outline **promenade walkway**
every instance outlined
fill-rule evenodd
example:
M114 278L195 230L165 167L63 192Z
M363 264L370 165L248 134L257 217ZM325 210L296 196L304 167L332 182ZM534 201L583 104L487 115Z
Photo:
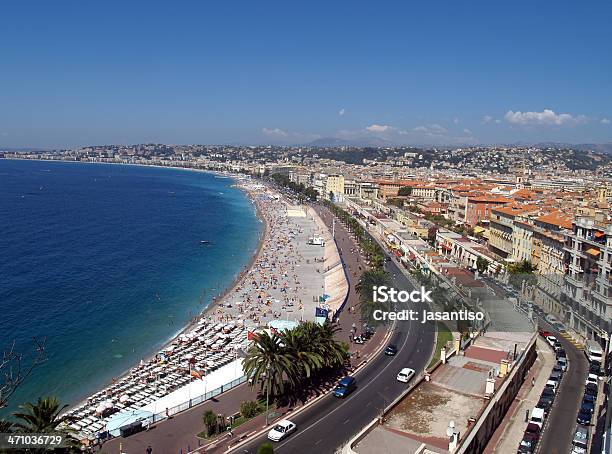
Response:
M555 364L555 355L550 347L542 338L538 337L536 347L538 355L515 399L498 428L489 441L485 453L490 454L497 453L501 454L516 451L526 428L525 415L527 410L530 414L537 403L547 380ZM532 387L532 379L536 381Z

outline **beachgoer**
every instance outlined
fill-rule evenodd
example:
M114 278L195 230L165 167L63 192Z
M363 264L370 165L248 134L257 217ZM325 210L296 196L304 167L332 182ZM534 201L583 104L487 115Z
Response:
M149 445L146 449L146 453L149 454L153 453L151 452L153 451L151 446Z

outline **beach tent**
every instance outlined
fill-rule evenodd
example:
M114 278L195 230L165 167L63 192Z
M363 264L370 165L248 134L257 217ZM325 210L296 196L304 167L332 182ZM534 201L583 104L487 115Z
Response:
M120 412L115 414L110 417L108 421L106 426L106 430L111 433L114 437L120 436L120 428L129 424L139 421L148 419L153 417L153 413L142 409L135 409L137 410L126 411Z
M298 322L292 321L275 319L268 322L268 327L277 331L291 330L297 327L298 326Z

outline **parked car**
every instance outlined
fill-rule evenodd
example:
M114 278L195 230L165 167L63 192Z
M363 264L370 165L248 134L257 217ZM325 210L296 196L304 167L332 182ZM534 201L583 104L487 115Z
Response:
M553 335L551 332L544 330L540 330L539 333L539 335L545 338L545 339Z
M589 367L589 374L593 374L597 376L601 376L603 375L601 365L598 361L592 361Z
M592 401L585 401L583 400L581 404L580 410L586 410L593 414L595 409L595 403Z
M590 402L595 403L596 399L596 396L595 396L588 394L585 393L583 396L583 402L586 401Z
M335 397L343 398L347 396L356 389L356 379L351 376L346 376L339 381L337 385L334 389L333 393Z
M585 394L588 394L594 397L596 397L598 392L598 387L597 385L592 383L589 383L585 385Z
M362 336L356 336L353 340L355 344L364 344L365 340Z
M558 386L558 381L549 379L546 383L544 387L551 390L556 394Z
M550 335L546 337L546 339L550 346L554 348L555 344L559 343L556 337L552 335Z
M562 376L565 370L558 362L553 368L553 370L552 372L559 375L560 376Z
M566 352L564 348L561 348L556 351L556 355L558 359L561 358L566 358Z
M541 396L537 404L536 403L536 408L540 408L544 410L545 416L548 416L549 413L551 408L552 408L552 404L554 400L552 397L548 396Z
M578 425L575 430L572 442L572 454L585 454L588 446L589 432L589 428L584 426Z
M597 385L598 383L598 376L594 374L589 373L585 382L585 384L593 384Z
M268 433L268 438L269 440L277 442L285 438L296 430L297 428L296 424L288 420L282 420L276 424Z
M530 423L532 423L537 424L540 428L540 430L543 426L545 415L544 410L540 408L534 407L532 411L531 416Z
M578 424L585 425L590 425L592 417L592 413L589 411L581 408L579 412L576 420Z
M408 383L412 378L415 374L415 370L410 368L405 368L401 369L397 376L397 380L404 383Z
M528 424L525 431L526 435L528 433L534 435L538 440L540 436L541 428L536 424L532 423L528 423Z
M384 353L386 354L384 355L392 356L396 355L398 350L397 345L393 344L391 344L386 347Z
M532 433L525 432L521 441L518 448L517 453L520 454L530 454L534 453L539 438Z
M567 359L564 357L559 357L557 360L557 365L565 372L567 369Z
M596 361L601 364L601 363L603 356L603 350L597 345L593 344L589 344L585 350L584 351L586 356L590 363Z

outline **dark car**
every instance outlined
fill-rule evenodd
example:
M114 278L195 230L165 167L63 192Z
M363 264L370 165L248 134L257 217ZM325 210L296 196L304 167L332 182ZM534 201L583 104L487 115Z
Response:
M538 436L532 433L525 432L523 437L519 445L517 452L521 454L529 454L534 453L538 440Z
M594 374L598 376L601 376L602 374L601 367L599 363L595 361L592 362L589 368L589 372L590 374Z
M370 328L366 328L363 333L362 336L363 337L366 339L370 339L375 333L375 331L374 330Z
M596 400L596 396L595 396L588 394L585 393L583 396L583 402L589 402L594 403Z
M555 394L555 393L551 388L547 387L545 387L542 392L541 397L546 397L551 399L554 400Z
M592 401L585 401L583 400L581 404L580 410L585 410L590 412L591 414L594 413L595 407L595 403Z
M557 358L563 357L564 359L566 356L566 352L564 348L561 348L557 350L556 353Z
M552 407L553 400L551 397L543 396L542 396L536 405L536 408L539 408L543 409L546 416L549 414L550 410Z
M385 348L385 352L384 350L385 355L393 356L397 354L398 349L396 345L394 344L390 344Z
M526 434L530 434L534 435L538 440L540 436L541 429L539 425L534 423L529 423L526 428L525 433Z
M556 364L553 368L552 372L556 374L558 374L558 376L562 376L562 375L564 372L563 368L560 364Z
M596 384L592 383L589 383L585 385L585 394L588 394L595 397L597 396L598 388Z
M343 398L349 395L353 391L355 390L356 386L356 381L354 377L350 376L346 376L339 381L337 385L334 389L333 393L335 397Z
M576 420L578 424L586 425L590 425L592 417L592 413L589 411L581 408L579 412Z

